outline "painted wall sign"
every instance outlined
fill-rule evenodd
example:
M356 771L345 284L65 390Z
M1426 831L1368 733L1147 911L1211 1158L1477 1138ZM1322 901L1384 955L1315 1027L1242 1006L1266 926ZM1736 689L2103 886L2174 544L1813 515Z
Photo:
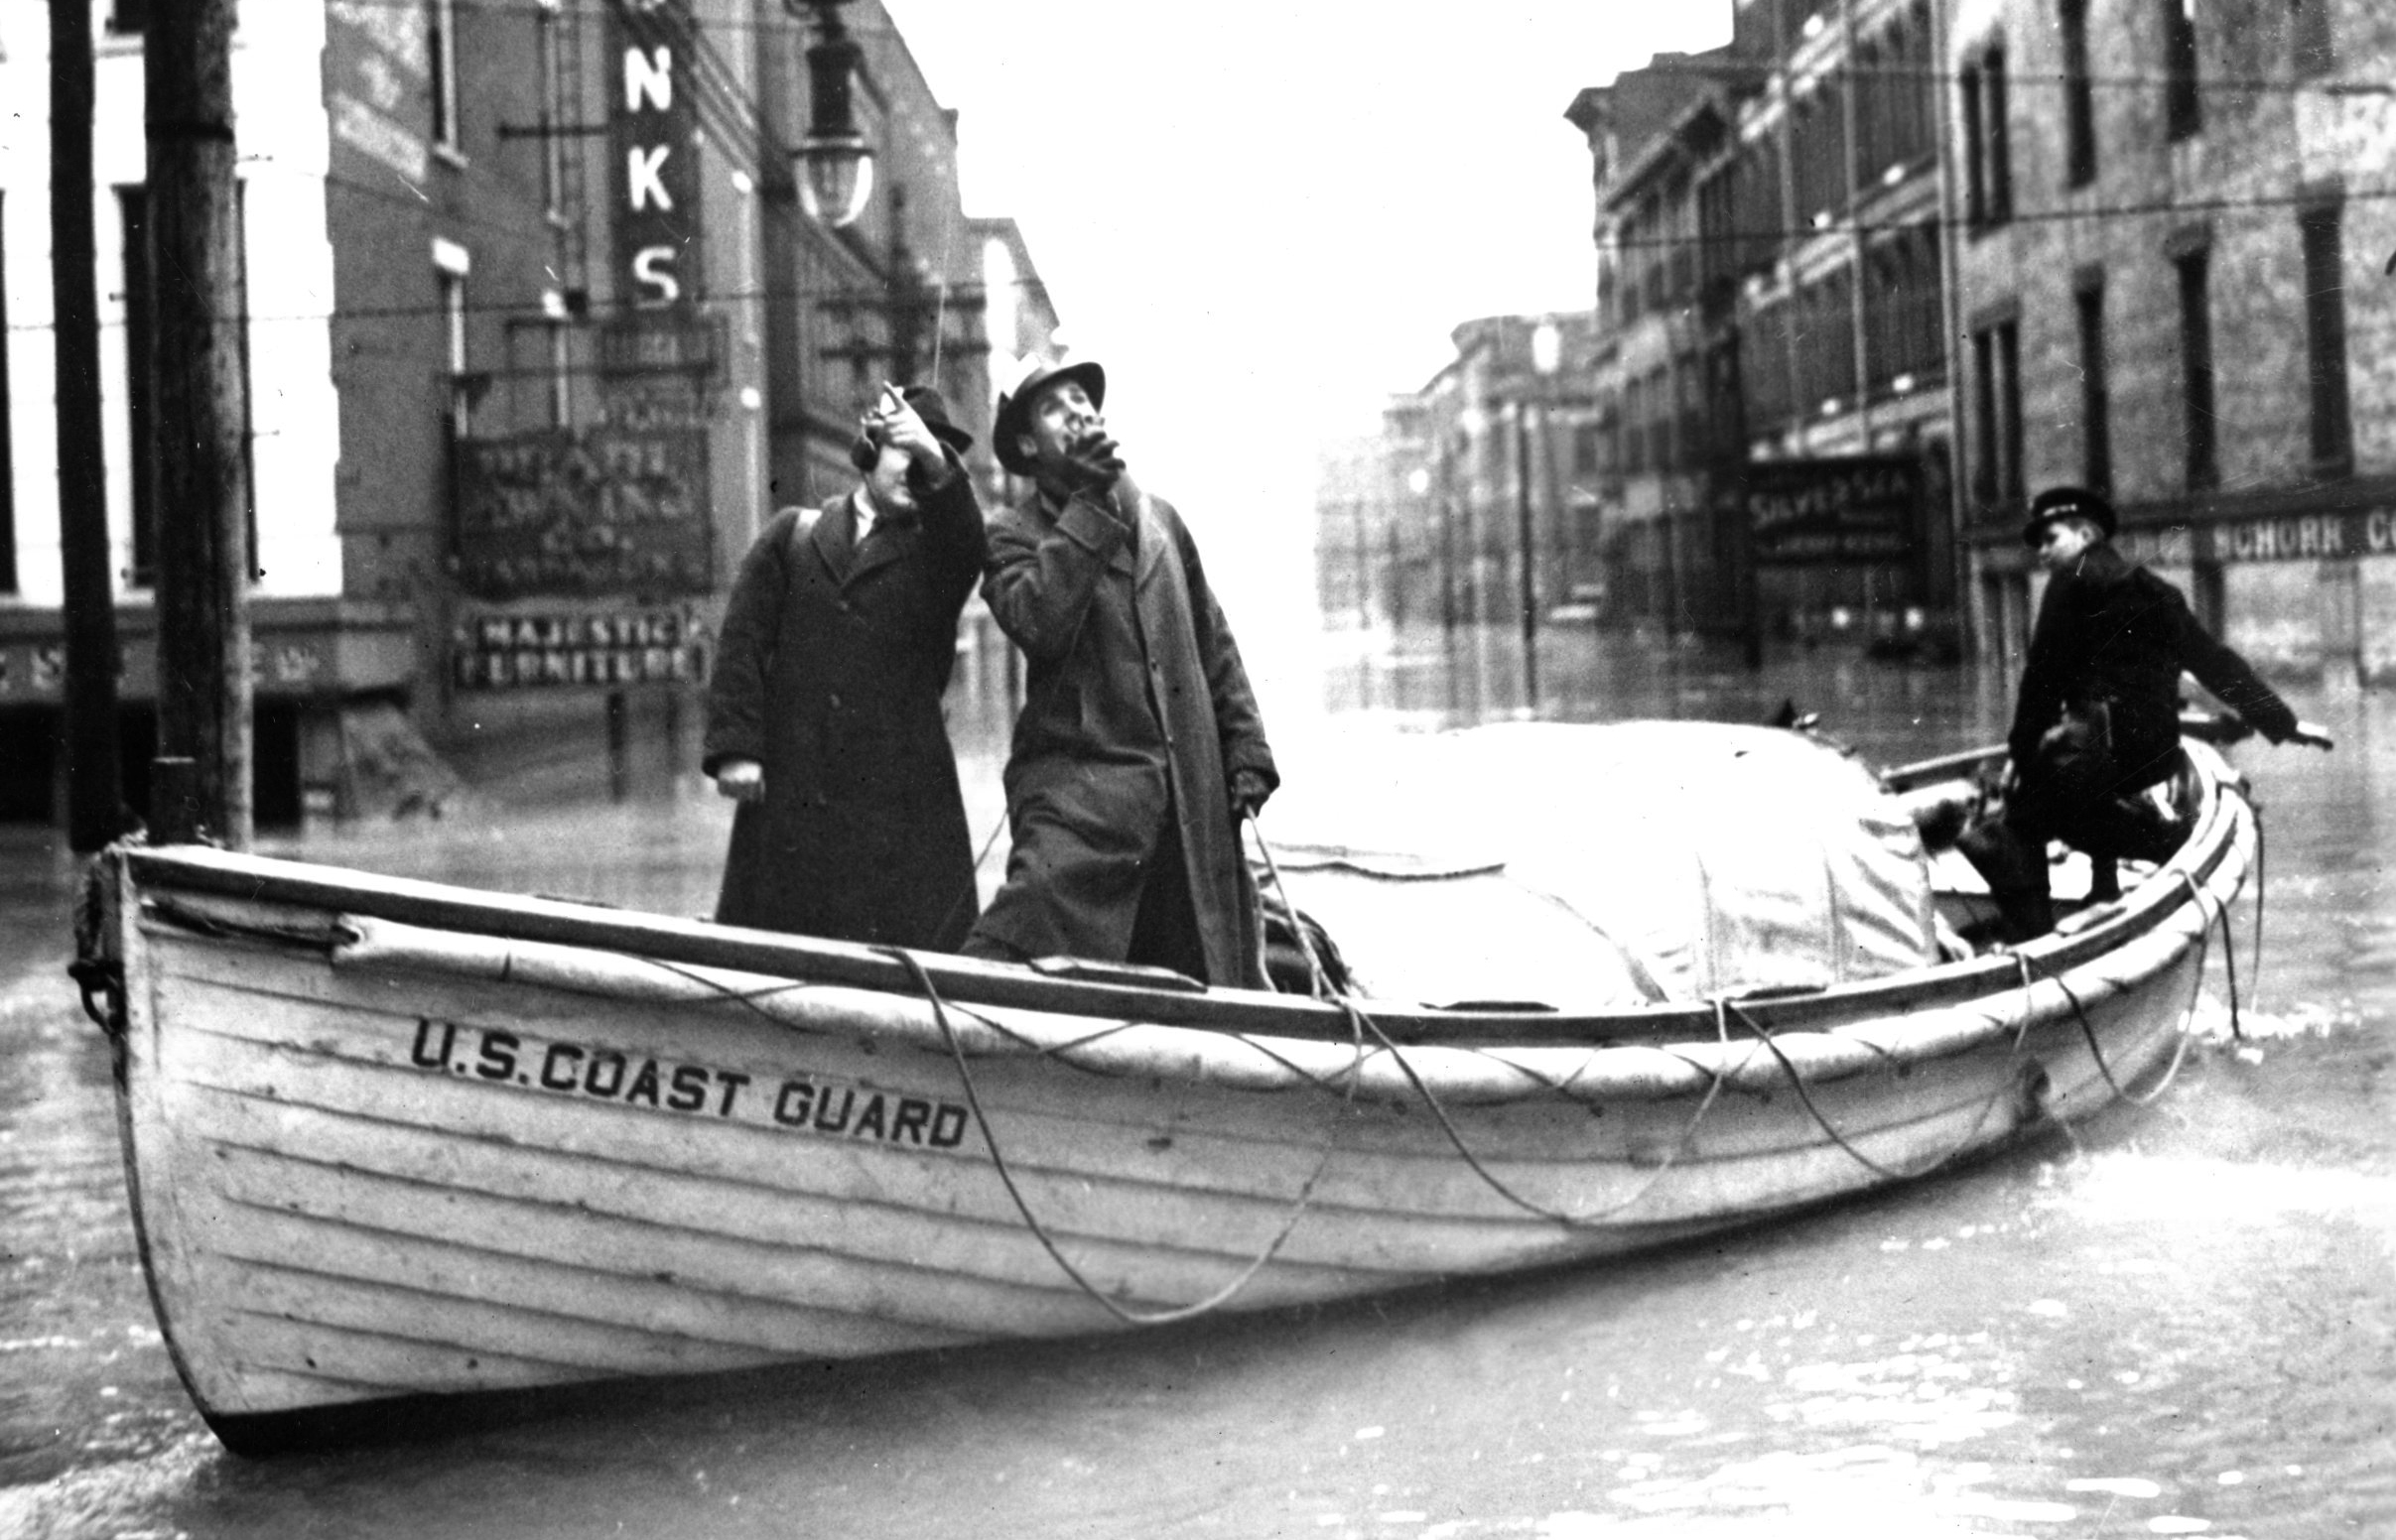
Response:
M2396 554L2396 509L2381 509L2226 520L2198 528L2201 558L2225 564L2318 560Z
M459 624L452 637L451 679L463 689L510 689L695 682L705 678L709 632L693 610L655 609L620 613L482 614Z
M429 148L430 38L425 10L389 4L389 0L327 0L328 24L339 34L328 50L327 100L333 143L362 155L413 185L426 179Z
M1758 565L1815 565L1907 561L1917 556L1923 483L1919 461L1897 456L1845 456L1746 464L1726 487L1744 512Z
M609 123L612 253L622 290L636 308L649 309L692 305L700 267L700 189L697 160L693 18L689 0L624 0L607 8L609 57L612 61Z
M342 677L339 639L329 629L311 629L286 632L264 631L253 633L250 659L252 688L269 697L305 696L322 690L387 684L389 680L373 677ZM65 642L40 640L0 645L0 703L54 704L65 701ZM156 696L156 644L153 635L123 637L116 685L121 698L147 702Z
M458 444L458 578L466 591L491 600L542 595L677 595L705 593L713 587L713 531L708 509L709 437L703 428L629 428L609 425L584 430L550 430Z

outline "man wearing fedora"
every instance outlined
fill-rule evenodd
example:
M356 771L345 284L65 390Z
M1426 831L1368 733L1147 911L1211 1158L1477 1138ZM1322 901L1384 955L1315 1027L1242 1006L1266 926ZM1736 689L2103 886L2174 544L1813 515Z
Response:
M1968 832L1958 843L1989 883L2009 941L2023 941L2053 928L2047 841L2057 837L2088 853L2096 867L2095 899L2111 898L2117 859L2164 860L2177 846L2181 833L2138 795L2176 775L2183 762L2179 747L2180 681L2184 670L2270 739L2329 745L2327 737L2304 724L2239 655L2205 631L2177 587L2124 558L2111 543L2118 521L2109 501L2084 487L2061 486L2042 491L2032 502L2023 537L2051 577L2035 623L2008 741L2012 777L2002 815Z
M850 940L955 951L976 912L972 845L940 702L953 666L958 615L983 567L984 531L980 506L960 456L974 440L953 424L937 389L883 386L849 452L863 483L822 509L783 508L770 519L743 560L728 602L710 687L703 768L737 806L717 915L719 922Z
M1167 966L1214 984L1264 987L1261 921L1237 820L1261 807L1279 779L1239 651L1188 531L1173 506L1133 485L1101 414L1107 383L1103 368L1090 362L1037 367L998 405L992 447L1005 468L1036 483L1027 499L991 517L984 595L996 619L1028 659L1026 692L1005 776L1012 844L1005 881L968 939L968 954L1013 962L1058 955Z

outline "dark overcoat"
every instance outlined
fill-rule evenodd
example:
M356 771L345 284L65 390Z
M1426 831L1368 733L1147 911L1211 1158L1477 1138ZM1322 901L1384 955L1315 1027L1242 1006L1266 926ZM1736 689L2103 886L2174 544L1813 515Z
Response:
M727 923L842 939L954 951L972 923L976 911L971 840L940 702L953 666L958 616L983 565L983 521L969 476L952 463L952 478L935 492L918 488L921 516L903 521L884 514L859 549L853 492L812 518L785 508L770 520L743 561L729 600L711 684L703 768L711 775L729 758L755 758L764 768L764 796L736 811L717 919Z
M2067 719L2094 727L2117 773L2111 791L2135 791L2163 779L2178 765L2180 678L2184 670L2276 743L2297 729L2294 713L2234 651L2211 636L2195 617L2178 588L2102 544L2083 556L2076 570L2054 577L2042 599L2019 691L2008 747L2017 768L2036 763L2042 737Z
M991 518L984 595L997 621L1027 657L1026 699L1015 727L1005 779L1013 844L1005 881L976 929L1025 957L1064 954L1110 961L1126 959L1147 860L1168 817L1181 848L1210 984L1265 986L1256 888L1243 854L1226 788L1230 771L1248 767L1277 785L1277 774L1236 641L1206 578L1197 549L1175 509L1125 484L1117 498L1134 512L1127 519L1083 493L1054 508L1038 494Z

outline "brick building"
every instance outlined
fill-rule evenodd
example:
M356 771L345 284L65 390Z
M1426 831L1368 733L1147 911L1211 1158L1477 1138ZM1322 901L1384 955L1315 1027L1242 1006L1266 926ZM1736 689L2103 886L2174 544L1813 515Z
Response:
M2022 496L2049 482L2081 481L2108 490L2124 516L2124 545L2188 590L2200 615L2259 666L2346 683L2396 680L2396 283L2380 271L2396 240L2396 107L2385 85L2396 65L2396 10L2359 0L1955 0L1947 44L1962 321L1958 363L1968 383L1965 524L1977 631L1995 652L2018 656L2035 600L2035 581L2018 535Z
M1605 512L1611 616L1677 634L1840 631L1907 646L1950 623L1956 595L1948 514L1951 454L1935 73L1937 16L1930 0L1735 0L1731 43L1702 55L1666 55L1577 96L1565 114L1590 142L1597 205L1599 359L1593 387L1613 431L1616 495Z
M733 567L770 509L840 489L856 414L880 379L933 379L981 439L992 399L985 237L959 202L956 117L939 104L878 0L843 7L861 54L852 81L857 124L876 153L876 189L858 222L837 231L803 211L788 157L808 126L811 24L775 0L678 0L485 6L451 0L269 0L244 5L232 63L243 209L256 578L258 814L262 823L368 814L421 794L444 773L424 742L471 767L479 745L512 738L563 764L691 770L713 619ZM0 9L0 86L19 107L0 155L0 262L7 316L0 472L0 816L43 818L60 809L61 586L50 321L46 8ZM140 369L147 306L140 0L97 0L95 146L107 499L118 568L131 784L138 800L153 690L149 553L157 515L133 466L151 426ZM1045 299L1018 234L1009 252L1009 349L1040 322L1010 307L1018 293ZM1003 672L966 668L960 678L1003 684Z
M1736 252L1716 226L1729 210L1715 197L1739 165L1739 104L1754 94L1754 72L1728 48L1697 55L1661 55L1645 69L1626 71L1610 86L1582 90L1564 114L1589 140L1597 208L1596 335L1589 379L1607 441L1596 545L1607 624L1675 634L1736 630L1742 622L1741 548L1715 494L1720 476L1746 456L1738 374Z
M1316 493L1316 564L1319 603L1334 627L1399 630L1417 625L1514 627L1575 617L1603 587L1597 545L1597 408L1587 389L1595 331L1587 314L1486 317L1462 323L1450 333L1456 355L1416 392L1391 399L1377 434L1329 444L1319 457Z

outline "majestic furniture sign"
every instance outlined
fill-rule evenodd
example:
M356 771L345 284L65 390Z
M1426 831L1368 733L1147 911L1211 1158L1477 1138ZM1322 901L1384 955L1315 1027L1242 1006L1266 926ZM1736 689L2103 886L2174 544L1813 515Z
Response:
M541 613L485 613L460 622L452 639L451 666L453 682L462 689L511 689L595 685L608 686L697 681L706 677L708 631L693 609L662 607Z
M1895 456L1842 456L1746 464L1728 479L1728 488L1744 511L1755 563L1765 565L1813 565L1907 561L1917 554L1922 475L1918 460Z

